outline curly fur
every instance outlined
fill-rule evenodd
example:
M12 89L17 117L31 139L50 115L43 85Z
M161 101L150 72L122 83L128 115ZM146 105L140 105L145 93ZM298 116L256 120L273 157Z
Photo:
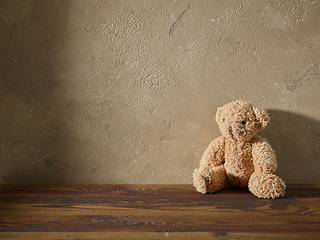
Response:
M275 153L266 139L255 135L257 132L265 128L270 119L267 112L256 108L249 102L239 100L227 104L217 110L216 119L222 136L212 141L203 154L200 163L200 167L193 172L193 184L197 191L204 194L213 192L232 187L244 189L247 188L256 196L260 198L276 198L284 196L286 186L284 180L273 174L277 168L277 165Z

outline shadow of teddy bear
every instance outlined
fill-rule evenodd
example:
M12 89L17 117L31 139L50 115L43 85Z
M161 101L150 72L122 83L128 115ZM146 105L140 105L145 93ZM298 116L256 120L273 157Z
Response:
M316 120L301 115L286 111L266 109L271 119L266 128L258 134L265 138L266 138L276 152L278 167L276 174L282 178L288 184L320 184L320 180L319 176L320 170L320 122Z

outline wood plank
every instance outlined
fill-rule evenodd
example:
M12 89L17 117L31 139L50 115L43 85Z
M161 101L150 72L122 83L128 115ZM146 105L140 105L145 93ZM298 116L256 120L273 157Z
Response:
M0 189L0 234L9 234L5 237L10 239L10 234L16 232L43 233L47 232L58 233L66 232L81 233L89 232L94 233L106 232L115 234L120 233L136 234L137 238L143 232L160 237L165 233L186 233L190 236L195 232L204 236L213 237L233 236L237 238L247 234L261 238L267 233L272 234L277 238L292 235L301 237L320 237L320 185L289 185L286 196L279 199L258 199L247 191L237 190L228 190L204 195L197 193L191 185L44 185L40 186L24 185L2 185ZM185 239L187 236L178 235ZM1 240L6 236L2 235ZM154 235L150 233L160 233Z
M226 233L222 235L216 235L215 233L205 232L136 232L123 233L115 232L80 232L82 233L74 232L38 232L34 233L26 232L21 233L17 232L0 232L0 240L13 240L11 239L19 240L35 240L39 239L43 240L47 239L52 240L60 239L58 240L69 240L92 239L96 240L111 239L128 239L132 240L139 239L149 239L153 240L157 239L176 240L192 240L199 239L203 240L216 239L229 239L246 240L250 239L255 240L257 239L262 240L278 239L299 240L303 239L314 240L319 240L319 235L311 234L286 234L288 235L280 234L252 234L248 235L247 233Z

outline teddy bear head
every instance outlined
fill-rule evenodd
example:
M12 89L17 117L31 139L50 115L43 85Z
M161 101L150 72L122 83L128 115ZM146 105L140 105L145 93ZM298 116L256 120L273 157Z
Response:
M256 108L249 102L238 100L227 104L217 110L216 117L216 122L218 123L219 129L222 135L227 138L231 138L240 141L249 141L259 131L265 128L267 124L270 119L267 112Z

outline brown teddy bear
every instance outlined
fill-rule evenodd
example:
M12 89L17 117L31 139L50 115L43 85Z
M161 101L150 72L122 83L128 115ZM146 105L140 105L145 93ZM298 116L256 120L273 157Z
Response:
M227 104L217 110L216 119L222 136L212 141L204 152L200 162L200 167L193 172L193 184L197 191L203 194L210 193L231 187L244 189L247 188L256 196L260 198L276 198L284 196L286 186L284 181L280 178L273 174L277 167L276 157L274 152L267 140L256 135L257 132L265 128L270 119L266 111L257 109L249 102L239 100Z

